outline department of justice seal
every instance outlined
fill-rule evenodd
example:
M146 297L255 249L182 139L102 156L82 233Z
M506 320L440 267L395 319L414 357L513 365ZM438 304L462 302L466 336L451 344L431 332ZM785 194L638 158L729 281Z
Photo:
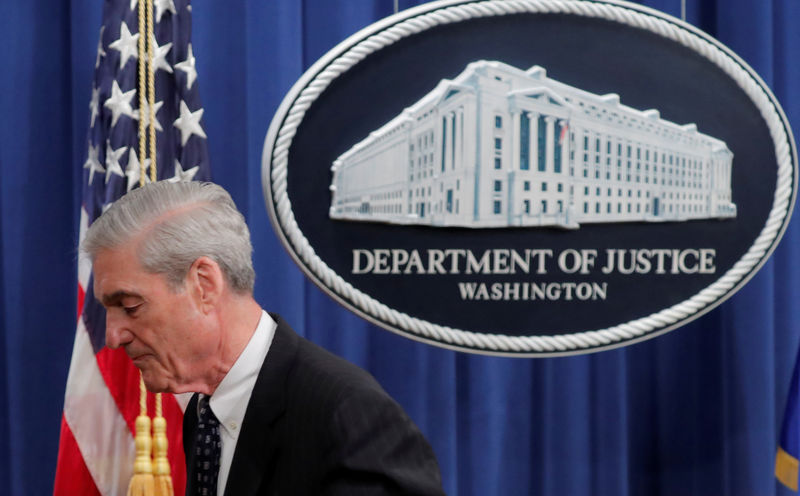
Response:
M788 123L774 96L752 69L721 43L691 26L655 10L618 1L437 1L393 15L349 37L314 64L286 95L268 131L263 154L263 185L269 214L280 239L306 275L348 309L385 328L417 340L464 351L522 356L540 356L583 353L626 345L673 330L712 309L739 289L766 261L786 228L796 195L797 156Z

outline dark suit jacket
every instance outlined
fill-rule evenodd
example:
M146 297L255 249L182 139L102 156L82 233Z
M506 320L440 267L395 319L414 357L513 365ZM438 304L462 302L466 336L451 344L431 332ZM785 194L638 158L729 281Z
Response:
M357 367L300 337L278 316L272 314L278 325L269 352L261 369L245 414L225 489L225 496L272 495L380 495L384 494L443 495L439 468L432 449L416 426L370 375ZM191 443L195 436L197 394L188 405L184 419L184 446L187 464L187 495L194 495Z

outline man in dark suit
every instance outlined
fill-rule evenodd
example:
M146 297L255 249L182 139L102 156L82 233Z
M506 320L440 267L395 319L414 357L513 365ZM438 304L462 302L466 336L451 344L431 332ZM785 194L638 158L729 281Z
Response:
M195 392L184 415L184 446L187 463L187 495L202 494L210 496L273 495L443 494L437 461L428 443L404 412L366 372L296 335L280 317L265 313L252 296L254 277L248 228L229 195L220 187L207 183L154 183L127 194L91 225L82 247L93 262L95 295L107 309L106 344L113 348L122 346L141 372L150 391Z

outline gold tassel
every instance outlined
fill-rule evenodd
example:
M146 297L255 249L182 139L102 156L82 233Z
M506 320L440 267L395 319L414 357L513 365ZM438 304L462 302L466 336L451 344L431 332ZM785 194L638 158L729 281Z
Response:
M134 474L130 482L127 493L128 496L154 496L154 480L152 467L151 452L152 442L150 433L151 421L147 414L146 399L146 391L143 380L140 375L140 415L136 418L135 425L135 442L136 456L134 464Z
M153 421L153 432L154 448L153 452L154 464L155 496L174 496L172 481L170 473L170 466L167 458L168 448L168 440L166 434L167 423L162 414L161 399L161 394L156 394L156 415Z
M143 379L140 374L140 413L135 422L135 444L136 456L134 464L134 474L129 484L127 496L173 496L173 491L167 452L166 422L161 413L161 395L156 396L156 417L153 422L154 435L151 439L151 421L147 413L147 393ZM140 186L144 186L146 179L145 168L146 158L145 112L149 112L151 175L151 181L156 182L156 164L154 100L153 47L154 38L152 20L153 0L138 0L138 25L139 29L138 52L138 64L139 120L139 154L141 166L140 177ZM156 477L153 473L154 462L151 456L155 439L155 455Z

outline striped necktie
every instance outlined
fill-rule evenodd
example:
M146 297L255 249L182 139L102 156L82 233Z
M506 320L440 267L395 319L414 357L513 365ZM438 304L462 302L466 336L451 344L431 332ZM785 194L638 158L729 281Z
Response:
M198 403L198 422L194 446L195 452L195 471L197 496L216 496L218 475L220 465L221 443L219 429L219 423L212 411L209 404L209 396L203 395Z

